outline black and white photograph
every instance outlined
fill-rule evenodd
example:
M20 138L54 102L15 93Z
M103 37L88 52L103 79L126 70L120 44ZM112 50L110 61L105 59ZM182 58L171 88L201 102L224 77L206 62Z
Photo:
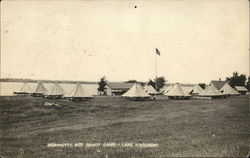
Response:
M0 158L155 158L178 157L235 157L250 158L250 44L249 38L250 0L50 0L1 0L0 17L1 31L0 74Z

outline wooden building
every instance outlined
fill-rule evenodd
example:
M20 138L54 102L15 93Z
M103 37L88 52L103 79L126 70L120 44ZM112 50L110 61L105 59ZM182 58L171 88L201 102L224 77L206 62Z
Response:
M135 83L131 83L117 82L108 82L105 88L106 88L106 92L105 90L106 95L121 95L128 91L134 84Z
M235 89L242 95L247 95L245 94L249 91L243 86L235 86Z

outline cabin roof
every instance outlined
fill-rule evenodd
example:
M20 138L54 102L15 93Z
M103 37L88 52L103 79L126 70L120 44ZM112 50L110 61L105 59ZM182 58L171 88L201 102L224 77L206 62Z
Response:
M228 82L226 81L212 80L211 83L212 84L216 87L217 90L219 90Z
M108 82L107 85L110 89L115 90L127 90L131 88L134 84L135 83L131 83L117 82Z
M247 89L243 86L235 86L235 89L238 91L247 91Z

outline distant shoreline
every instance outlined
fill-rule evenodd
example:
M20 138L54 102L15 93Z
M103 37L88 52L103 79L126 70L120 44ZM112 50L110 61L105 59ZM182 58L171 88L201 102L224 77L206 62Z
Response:
M48 83L56 83L54 82L61 83L66 83L73 84L77 83L86 84L96 84L99 82L85 81L80 81L64 80L43 80L27 79L8 79L8 78L6 79L2 78L1 80L0 78L0 82L24 82L35 83L39 82Z

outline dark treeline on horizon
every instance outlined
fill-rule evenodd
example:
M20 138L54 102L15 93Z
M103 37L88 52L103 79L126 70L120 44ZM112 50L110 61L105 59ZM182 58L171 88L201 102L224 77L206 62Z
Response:
M81 81L65 80L50 80L34 79L14 78L0 78L0 82L27 82L36 83L40 81L40 82L47 83L56 83L54 82L61 83L71 83L75 84L73 83L89 84L97 84L97 82L85 81Z
M61 83L69 83L73 84L77 83L86 84L97 84L100 82L90 81L86 81L68 80L52 80L38 79L20 78L12 78L8 77L10 78L0 78L0 82L25 82L36 83L40 81L40 82L47 83L56 83L54 82ZM237 86L245 86L250 92L250 76L247 77L247 75L238 73L237 71L234 71L232 75L230 77L226 77L225 80L225 81L229 82L230 86L234 87ZM157 77L157 79L151 79L147 82L144 82L138 81L135 79L130 80L126 81L122 81L120 82L129 83L133 83L137 82L142 84L143 86L147 84L149 84L151 85L158 90L164 86L167 82L167 81L164 76L160 77ZM204 89L206 84L204 83L199 83L200 86ZM108 81L104 75L103 79L104 77L106 81L107 83ZM156 86L155 82L157 81L157 87L154 86Z

